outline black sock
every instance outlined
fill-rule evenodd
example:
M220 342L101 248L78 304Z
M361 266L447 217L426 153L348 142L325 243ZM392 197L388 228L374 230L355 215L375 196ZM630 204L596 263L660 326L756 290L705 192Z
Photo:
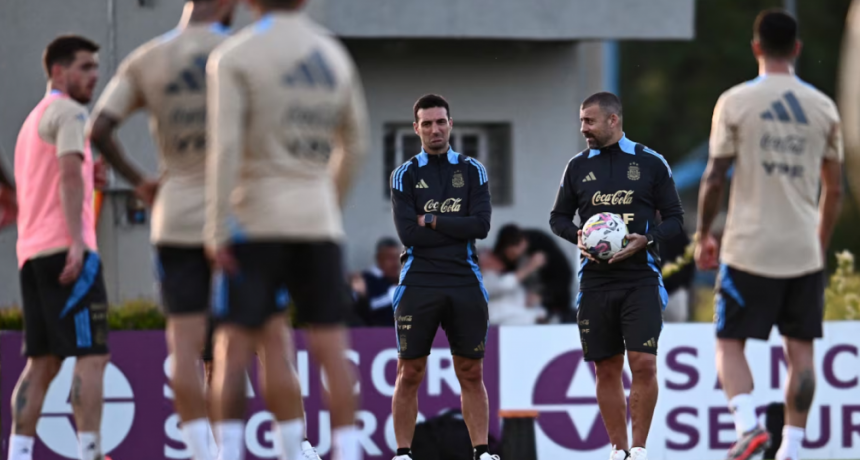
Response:
M489 452L488 445L480 445L474 447L474 456L475 460L478 460L482 454L487 453Z
M396 454L396 456L409 456L411 459L411 449L409 448L398 448Z

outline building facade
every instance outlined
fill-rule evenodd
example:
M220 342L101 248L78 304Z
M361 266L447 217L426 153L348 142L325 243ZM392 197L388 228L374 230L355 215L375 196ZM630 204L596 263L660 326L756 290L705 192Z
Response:
M395 236L387 189L389 172L421 149L411 131L412 103L424 93L440 93L451 102L454 148L480 159L488 168L494 203L493 228L512 222L549 232L548 216L565 163L585 146L579 134L578 104L591 93L613 88L617 54L607 40L688 40L694 35L694 0L619 0L594 2L590 0L435 0L311 0L307 12L341 37L358 64L370 109L371 149L345 210L347 267L355 271L372 263L374 243L381 236ZM180 0L76 0L73 7L65 0L0 2L0 62L4 62L4 76L0 80L0 148L4 153L3 163L11 167L16 134L28 113L46 91L40 60L44 46L59 33L80 33L102 44L100 92L123 57L143 42L176 26L183 5ZM114 189L108 192L99 222L99 241L111 300L157 297L146 221L137 223L127 188L117 180ZM0 232L0 306L20 303L15 253L15 230ZM144 116L137 115L119 132L131 155L142 165L154 171L156 158ZM245 10L236 18L239 27L253 20ZM574 247L561 241L571 257L576 256ZM488 239L480 244L491 245L496 235L492 230Z

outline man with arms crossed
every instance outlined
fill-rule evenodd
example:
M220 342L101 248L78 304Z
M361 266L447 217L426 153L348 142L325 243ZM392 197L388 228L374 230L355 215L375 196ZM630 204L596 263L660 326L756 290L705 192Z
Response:
M423 379L433 340L440 325L445 329L452 350L455 372L460 383L463 415L472 441L475 459L484 460L499 459L488 452L489 399L483 381L483 360L488 330L488 298L479 268L475 240L486 238L490 228L491 206L488 178L485 167L476 160L453 151L448 143L453 123L448 102L439 95L422 96L413 107L414 129L422 141L422 152L399 167L391 174L391 196L394 220L398 235L406 250L402 256L403 267L394 296L394 304L399 357L397 378L392 403L395 433L398 447L396 460L408 460L418 412L418 390Z
M788 368L786 387L786 424L776 460L797 460L815 387L813 340L822 336L825 253L838 215L841 192L843 150L837 106L826 95L795 77L792 66L801 49L795 19L781 10L763 11L755 21L752 48L759 65L759 78L725 91L715 106L710 141L710 160L700 188L696 260L700 269L719 268L716 302L717 370L735 420L738 441L729 452L728 459L746 460L769 445L768 432L757 424L756 404L752 397L753 379L744 354L745 339L767 340L775 323L783 336ZM717 244L711 233L712 224L719 210L726 174L734 166L727 221L718 262Z
M311 324L308 334L310 352L322 366L328 378L334 460L359 460L362 456L355 419L354 377L345 355L348 337L343 325L349 313L350 301L342 265L340 243L344 236L341 212L351 181L366 150L368 116L357 69L343 46L299 11L305 0L250 0L249 4L260 19L214 51L207 68L209 156L207 160L205 239L221 272L214 305L218 322L215 340L212 419L221 445L221 460L239 460L244 451L245 373L256 351L261 359L260 387L267 407L275 416L276 444L285 449L287 459L299 458L304 429L300 387L291 374L292 359L270 359L282 356L287 347L285 287L297 308L299 321Z
M573 157L567 165L551 214L550 224L555 234L579 246L583 259L580 269L580 293L577 298L577 317L585 361L595 362L597 401L613 448L609 460L647 460L646 443L658 394L656 357L662 325L662 311L669 300L661 276L658 244L669 240L683 231L683 211L669 166L665 159L653 150L626 138L622 130L622 108L620 100L612 93L597 93L586 99L580 109L581 129L589 148ZM622 215L630 232L628 245L607 262L595 260L581 242L581 232L572 221L577 212L583 222L603 211ZM629 352L628 361L633 375L630 396L633 442L628 453L627 410L622 379L625 349ZM657 224L658 210L663 221Z
M25 332L24 353L29 358L12 396L12 430L8 460L31 460L37 423L48 386L57 374L65 357L77 357L70 397L79 439L80 460L102 460L100 436L104 370L109 359L107 341L107 300L100 259L97 253L95 221L93 208L94 168L92 156L84 134L88 111L83 105L90 101L98 78L97 45L88 39L78 36L60 36L49 45L44 54L44 65L49 81L48 93L29 115L19 133L15 153L15 177L19 210L17 252L23 301Z

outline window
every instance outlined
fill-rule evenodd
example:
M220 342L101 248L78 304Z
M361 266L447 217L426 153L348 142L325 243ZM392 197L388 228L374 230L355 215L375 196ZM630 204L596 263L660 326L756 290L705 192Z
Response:
M491 124L457 124L452 131L450 140L452 148L459 153L475 158L487 167L493 204L502 206L513 204L512 175L511 134L510 124L501 123ZM392 124L385 125L383 142L384 150L384 195L387 199L390 195L389 182L390 175L395 168L421 152L421 142L410 124Z

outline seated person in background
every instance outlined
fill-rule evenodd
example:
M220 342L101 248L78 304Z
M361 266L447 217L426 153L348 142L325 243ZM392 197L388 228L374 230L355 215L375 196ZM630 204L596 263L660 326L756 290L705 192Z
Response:
M537 289L541 296L543 305L546 309L550 318L549 322L576 323L576 313L573 307L572 289L574 273L569 260L557 243L554 236L544 231L536 229L524 229L523 233L528 243L527 255L531 256L537 253L543 253L546 257L546 263L537 273L536 279L539 285Z
M514 225L507 225L500 230L493 251L484 251L479 258L485 287L489 296L488 308L490 325L528 325L537 323L546 317L546 310L540 306L540 298L537 294L526 289L524 282L546 264L546 256L540 252L531 255L524 263L520 263L528 248L528 243L522 231Z
M400 258L402 247L398 240L387 237L379 240L376 246L376 265L352 277L351 283L356 299L356 314L366 326L394 326L393 293L397 286L401 269Z
M670 274L664 277L664 286L668 293L669 299L663 315L664 322L685 322L689 321L691 314L692 297L694 293L692 288L696 270L692 258L688 260L684 259L685 252L691 240L687 232L682 232L675 237L660 243L659 250L664 270L669 264L676 265L679 258L683 259L677 270L670 270Z

